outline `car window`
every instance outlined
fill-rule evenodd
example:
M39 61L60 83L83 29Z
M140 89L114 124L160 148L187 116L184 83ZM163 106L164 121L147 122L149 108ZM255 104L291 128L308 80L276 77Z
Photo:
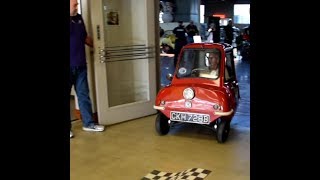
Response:
M236 78L235 77L234 63L233 58L234 58L232 54L232 51L228 52L226 54L225 74L225 81L227 82L232 81Z
M177 78L187 78L196 77L214 79L218 79L219 77L220 70L221 54L220 50L216 48L212 48L214 49L186 49L183 51L181 61L179 61L178 65Z

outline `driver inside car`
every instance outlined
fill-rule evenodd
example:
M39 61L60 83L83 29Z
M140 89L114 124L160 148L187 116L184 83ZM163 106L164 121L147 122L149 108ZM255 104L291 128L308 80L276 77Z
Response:
M199 77L202 77L216 79L219 77L219 72L220 54L217 52L209 52L211 53L207 53L205 57L205 64L208 68L208 71L206 72L202 71L201 73L200 71Z

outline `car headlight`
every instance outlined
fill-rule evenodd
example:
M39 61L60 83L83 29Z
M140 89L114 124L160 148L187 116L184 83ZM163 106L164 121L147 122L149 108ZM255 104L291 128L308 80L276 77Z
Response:
M189 100L193 99L195 94L194 95L194 90L190 88L186 88L183 92L183 97L188 100Z
M214 110L218 111L222 110L222 106L218 105L220 104L214 103L213 108Z

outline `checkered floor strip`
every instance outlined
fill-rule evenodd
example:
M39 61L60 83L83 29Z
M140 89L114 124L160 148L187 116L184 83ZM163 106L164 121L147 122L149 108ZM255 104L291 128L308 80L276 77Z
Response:
M150 173L143 177L141 180L178 180L182 179L189 180L202 180L212 172L209 170L198 168L193 168L181 172L175 173L161 172L163 171L154 170Z

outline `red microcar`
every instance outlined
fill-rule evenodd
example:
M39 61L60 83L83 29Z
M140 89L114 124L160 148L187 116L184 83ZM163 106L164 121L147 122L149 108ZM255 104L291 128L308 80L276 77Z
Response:
M174 74L168 74L167 77L171 82L170 84L160 90L157 95L154 107L158 112L155 123L156 131L161 135L167 134L172 126L177 123L191 123L204 125L210 127L215 132L218 143L224 143L228 137L230 129L230 123L235 113L240 98L238 82L237 82L232 45L221 43L194 43L184 46L180 53Z

